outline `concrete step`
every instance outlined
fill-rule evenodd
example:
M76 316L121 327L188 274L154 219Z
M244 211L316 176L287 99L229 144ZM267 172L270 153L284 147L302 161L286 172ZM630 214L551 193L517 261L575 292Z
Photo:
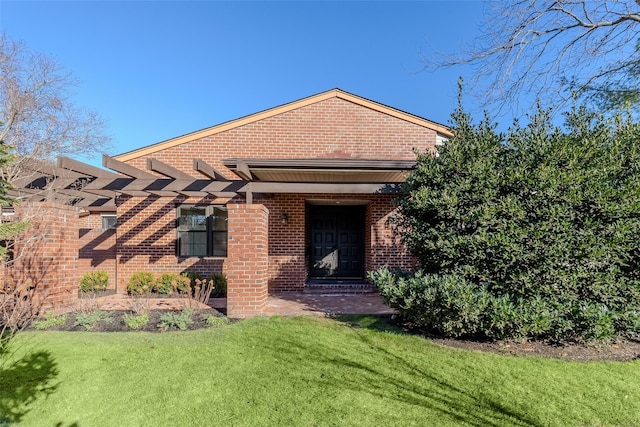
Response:
M357 283L317 283L307 283L302 291L306 294L325 295L339 295L362 294L376 293L376 287L368 283L359 282Z

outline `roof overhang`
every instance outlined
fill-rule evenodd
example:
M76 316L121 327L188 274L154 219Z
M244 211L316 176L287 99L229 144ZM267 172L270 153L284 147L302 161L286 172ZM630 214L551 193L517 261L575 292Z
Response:
M357 159L226 159L222 163L243 180L258 182L307 183L399 183L404 182L408 174L415 166L416 162L407 160L379 160Z

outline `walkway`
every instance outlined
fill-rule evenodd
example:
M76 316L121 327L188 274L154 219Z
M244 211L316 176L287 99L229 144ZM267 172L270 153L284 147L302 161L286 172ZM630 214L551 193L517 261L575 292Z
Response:
M385 305L381 297L377 294L320 295L294 292L269 294L264 314L269 315L294 316L299 315L312 315L323 316L329 314L393 314L394 310Z
M377 294L329 295L306 294L299 292L285 292L287 293L270 294L263 314L269 316L287 316L308 315L323 316L333 314L391 314L395 311L385 305L381 297ZM132 298L125 295L115 294L93 299L79 299L80 304L96 305L96 308L107 310L132 310L132 304L145 305L149 309L156 309L179 310L189 307L194 308L203 308L212 307L218 309L226 309L226 298L209 299L208 307L184 298Z

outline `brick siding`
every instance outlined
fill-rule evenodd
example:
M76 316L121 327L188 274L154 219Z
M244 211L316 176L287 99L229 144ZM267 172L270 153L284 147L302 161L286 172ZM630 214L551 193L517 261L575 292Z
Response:
M118 222L116 243L117 261L117 289L120 294L126 292L126 284L132 274L143 271L158 274L169 272L176 273L197 272L205 277L215 272L223 272L223 265L226 258L212 257L177 257L176 252L177 231L175 227L176 221L176 206L183 203L196 204L225 204L227 199L219 201L213 198L195 199L189 199L182 197L171 198L151 196L149 197L119 197L117 201L117 210Z
M169 164L189 174L197 176L192 167L192 158L201 158L230 179L239 178L222 164L222 160L228 158L342 158L398 160L415 160L414 149L422 151L432 149L437 141L435 131L361 106L339 98L330 99L224 132L153 153L152 157ZM146 156L126 162L131 165L146 170Z
M230 179L240 179L222 164L222 160L229 158L285 158L289 159L338 158L394 160L415 160L414 150L424 151L434 149L436 141L435 131L339 98L329 99L223 132L157 151L150 156L198 178L202 178L192 167L193 158L201 158ZM256 194L253 199L268 210L268 255L267 280L271 291L301 290L304 285L309 271L307 219L307 199L356 200L366 203L365 226L365 270L369 271L383 265L406 268L412 266L412 260L387 222L394 209L393 196L378 194L276 194L266 198ZM228 269L233 261L231 248L227 258L176 257L176 206L182 203L227 204L234 206L243 204L245 200L238 196L232 200L209 198L199 199L180 197L120 197L117 201L118 228L116 240L118 291L124 292L127 279L137 271L166 272L197 271L206 276L212 272L224 272L227 276L237 274ZM146 170L146 156L126 161L130 165ZM229 210L229 222L240 221L234 215L246 215L241 209ZM229 244L236 238L235 231L229 230ZM280 223L283 212L288 216L287 225Z
M25 203L14 206L16 219L29 221L31 225L28 229L15 239L15 261L9 272L17 284L24 283L34 288L34 305L40 312L53 311L59 314L72 308L78 297L78 211L73 207L51 203Z
M79 219L79 249L78 272L80 277L91 271L102 270L106 272L109 276L109 284L108 289L115 289L117 273L116 266L116 229L102 230L102 215L99 213L91 213L88 215L84 216Z
M269 210L262 205L258 204L247 205L239 204L228 204L229 217L228 226L229 237L228 244L228 257L226 267L226 274L228 279L227 304L227 313L229 317L239 318L253 316L262 313L268 296L268 276Z

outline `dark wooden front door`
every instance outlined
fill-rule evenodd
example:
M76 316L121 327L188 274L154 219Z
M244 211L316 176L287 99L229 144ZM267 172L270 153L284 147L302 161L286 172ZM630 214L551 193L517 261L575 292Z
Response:
M310 205L309 225L311 250L310 264L310 274L312 278L357 278L362 279L364 275L364 227L365 211L364 206L320 206Z

